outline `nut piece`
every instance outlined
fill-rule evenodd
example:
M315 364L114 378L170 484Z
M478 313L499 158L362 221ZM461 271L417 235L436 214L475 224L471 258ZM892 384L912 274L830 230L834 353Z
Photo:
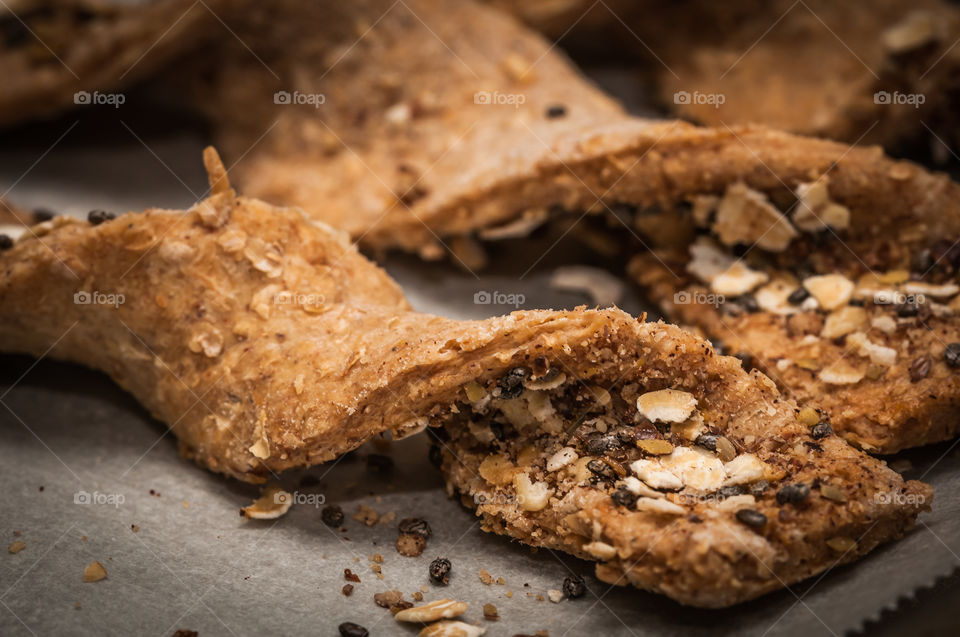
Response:
M829 339L834 339L866 328L868 320L868 316L865 309L857 306L849 305L833 311L826 319L820 335L824 338Z
M607 560L611 559L617 555L615 547L600 541L595 541L582 546L583 550L594 557L601 560Z
M803 285L825 310L833 310L845 305L850 301L855 284L844 276L837 274L811 276L803 281Z
M665 389L642 394L637 400L637 407L641 415L653 422L678 423L685 421L690 417L697 405L697 400L693 395L686 392L670 389Z
M755 454L744 453L724 465L727 476L724 482L724 486L728 486L744 484L756 482L764 478L766 466Z
M788 219L775 208L764 193L751 189L741 182L729 186L717 209L713 230L724 245L731 246L736 244L755 245L768 251L779 252L784 251L798 234Z
M486 633L486 628L469 624L459 621L440 621L425 627L418 633L418 637L478 637Z
M737 261L724 271L713 278L710 284L711 291L717 294L734 297L746 294L768 281L769 277L765 272L753 270L740 261Z
M655 455L666 455L670 454L674 451L674 447L669 441L662 439L646 439L637 442L637 447L648 454Z
M402 610L394 616L399 621L418 623L426 623L435 621L439 619L447 619L459 616L466 612L469 607L467 603L448 599L444 599L434 601L424 605Z
M565 447L548 458L546 465L546 471L551 472L556 471L566 466L577 459L578 455L574 449L570 447Z
M858 383L864 378L866 374L865 370L857 370L842 358L824 369L818 374L818 378L822 381L828 384L837 385L854 384Z
M825 175L814 182L797 185L796 194L799 200L793 219L794 225L806 232L818 232L828 227L840 230L848 228L850 223L850 211L847 207L833 202L829 199L828 186L829 178Z
M101 563L97 561L94 561L85 568L83 578L83 582L96 582L107 578L107 572Z
M678 490L683 488L683 482L679 477L672 473L662 469L659 462L641 459L636 461L630 465L631 470L635 473L637 477L653 489L674 490Z
M8 547L8 552L12 554L16 554L20 552L26 548L26 543L20 540L18 540L11 543Z
M638 500L636 507L637 511L646 512L655 514L672 515L682 515L686 513L685 509L679 505L665 499L658 499L642 498Z
M513 481L517 496L518 503L523 510L530 511L538 511L543 509L547 506L549 499L553 492L548 486L546 482L532 482L527 473L520 473L515 476Z
M286 514L293 504L293 496L274 483L265 487L260 497L250 505L242 509L243 516L250 519L276 519Z

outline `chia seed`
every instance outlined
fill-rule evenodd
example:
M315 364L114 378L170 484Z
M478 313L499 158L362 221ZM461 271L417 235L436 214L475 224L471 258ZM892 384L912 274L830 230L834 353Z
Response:
M736 518L742 523L753 528L758 528L762 527L766 524L767 520L765 515L753 509L741 509L736 512Z
M509 371L506 375L502 377L498 383L501 393L501 398L515 398L521 395L524 391L523 382L528 373L524 368L518 367Z
M443 558L436 558L429 566L429 577L436 583L445 585L449 583L449 575L452 568L452 565L449 559Z
M115 218L115 214L100 210L93 210L88 213L88 221L91 225L95 226Z
M960 343L951 343L945 348L944 355L945 360L949 367L955 368L960 367Z
M790 503L795 504L803 502L809 497L810 489L808 485L801 483L787 485L781 488L777 493L776 498L778 503L782 505Z
M343 524L344 518L344 514L340 506L336 505L329 505L324 507L321 513L321 519L327 526L334 527L339 527Z
M562 585L562 590L566 597L570 599L574 599L582 597L585 594L586 590L584 579L578 575L570 575L565 578Z
M807 299L810 295L806 288L802 286L800 286L792 292L787 298L788 303L794 305L798 305Z
M814 439L819 440L833 434L833 430L829 424L821 422L813 426L811 430L811 435Z

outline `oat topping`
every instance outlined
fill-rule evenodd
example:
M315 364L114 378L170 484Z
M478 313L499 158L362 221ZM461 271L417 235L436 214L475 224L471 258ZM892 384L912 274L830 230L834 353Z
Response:
M441 619L447 619L459 616L466 612L468 608L468 603L447 599L440 599L421 606L417 606L403 610L395 614L394 618L399 621L417 623L426 623L435 621Z
M470 624L460 621L447 621L446 620L431 624L425 627L418 633L418 637L478 637L486 633L486 628Z
M242 509L243 516L250 519L276 519L286 514L292 506L293 498L291 494L283 489L278 485L273 484L265 487L260 497L250 505Z
M893 55L898 55L912 51L932 41L939 39L938 31L935 16L927 11L913 11L902 20L882 33L881 40L886 51Z
M753 270L741 261L736 261L725 270L713 277L709 287L714 293L731 297L735 297L747 294L759 286L767 282L770 276L764 272Z
M550 472L556 471L568 465L578 459L578 455L572 447L565 447L553 455L547 460L546 469Z
M838 230L844 230L848 228L850 223L850 210L845 206L832 202L829 197L828 187L829 181L825 174L817 180L811 183L800 184L796 189L798 200L793 219L795 226L806 232L819 232L828 227Z
M107 572L103 565L99 561L94 561L85 568L83 576L83 581L87 583L100 581L107 578Z
M803 281L803 285L817 301L821 307L827 310L834 310L848 304L855 286L853 282L839 274L810 276Z
M637 408L641 414L652 422L679 423L683 422L691 416L697 405L697 400L693 395L686 392L669 389L665 389L646 393L637 398Z
M762 249L774 252L782 252L798 234L788 219L775 208L764 193L751 189L741 182L728 187L725 194L717 206L713 230L722 243L728 246L740 244L751 246L755 244Z

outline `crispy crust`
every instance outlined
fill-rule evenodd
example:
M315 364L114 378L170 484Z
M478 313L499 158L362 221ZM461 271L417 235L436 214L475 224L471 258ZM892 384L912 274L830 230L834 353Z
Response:
M481 444L473 434L478 416L468 415L472 396L460 397L457 413L440 416L450 435L441 445L448 485L482 520L483 528L537 546L562 550L598 562L597 576L608 583L635 586L665 594L685 604L716 608L747 600L858 557L889 538L902 535L932 492L918 482L905 482L881 462L856 451L835 436L814 440L808 427L797 420L797 404L782 397L765 375L743 373L736 359L716 355L713 349L692 335L663 324L623 324L612 320L607 337L570 353L545 351L541 354L575 380L574 385L599 385L615 395L631 384L640 384L639 392L671 388L692 393L711 432L727 437L741 454L755 454L777 474L752 506L687 488L667 499L682 506L684 513L662 515L616 505L609 490L593 480L578 481L561 496L556 490L545 508L531 512L518 505L518 488L497 479L484 464L494 453L506 454L521 471L556 488L545 465L546 458L575 439L571 427L583 426L580 417L561 434L526 428ZM801 505L779 504L774 494L786 484L814 484L812 495ZM752 508L766 516L766 525L756 531L735 518L739 508ZM892 508L884 504L886 493L898 493L900 501L914 504ZM848 553L835 541L838 536L860 540ZM845 494L842 503L819 484L838 486ZM542 453L530 455L531 445Z
M75 94L80 91L113 91L128 86L152 73L185 50L201 44L217 22L213 14L226 5L228 0L207 0L204 4L185 0L153 0L143 3L118 3L107 0L39 0L14 3L0 12L0 19L4 24L4 37L0 44L0 65L6 85L0 99L0 126L49 116L76 105Z
M691 391L713 427L775 468L809 481L829 476L849 493L850 501L840 507L818 499L758 536L731 524L729 517L709 515L696 529L682 519L668 543L653 545L650 533L664 526L659 514L615 511L597 492L586 489L576 495L577 514L559 519L548 510L533 517L511 506L484 512L486 528L582 555L587 536L608 542L620 552L597 569L601 579L618 582L623 571L628 581L695 605L721 606L752 597L783 584L761 570L764 563L789 582L826 568L829 559L850 560L903 533L930 500L929 486L910 482L834 437L811 446L808 428L797 421L795 403L783 399L765 375L744 373L735 359L717 356L708 343L673 326L641 322L620 311L523 312L484 321L454 321L412 312L394 282L347 243L344 235L307 220L301 212L235 196L213 150L205 154L212 190L210 197L185 212L154 210L129 214L95 225L61 217L37 226L0 256L3 274L0 284L0 349L77 361L106 372L174 430L184 454L211 469L249 481L261 481L268 472L322 462L354 448L376 433L412 434L449 417L468 384L493 385L516 368L542 358L563 365L573 377L611 386L622 379ZM459 465L448 451L444 465L453 486L470 494L470 466L484 456L464 446ZM860 542L842 555L832 555L822 542L841 533ZM902 500L880 506L876 494L893 494ZM640 564L635 559L649 549L652 557Z

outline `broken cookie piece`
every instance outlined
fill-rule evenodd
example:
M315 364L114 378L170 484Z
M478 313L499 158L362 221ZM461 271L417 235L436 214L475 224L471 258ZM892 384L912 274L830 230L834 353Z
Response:
M562 344L546 344L536 352L549 360L549 368L563 368L567 381L551 388L505 392L502 377L532 375L528 360L518 359L519 367L504 366L501 377L478 382L482 391L463 391L454 405L434 416L432 424L443 425L443 470L451 490L480 517L483 528L536 546L565 551L597 563L596 574L602 581L660 592L686 604L716 608L747 600L828 569L839 559L849 562L907 531L931 499L930 487L918 482L906 482L882 463L853 448L837 436L816 434L798 418L799 408L763 374L745 372L736 358L719 356L709 344L671 325L625 322L612 313L602 335L588 336L571 351ZM487 427L499 433L492 438L476 434ZM838 554L838 538L853 539ZM888 505L890 492L902 506Z

